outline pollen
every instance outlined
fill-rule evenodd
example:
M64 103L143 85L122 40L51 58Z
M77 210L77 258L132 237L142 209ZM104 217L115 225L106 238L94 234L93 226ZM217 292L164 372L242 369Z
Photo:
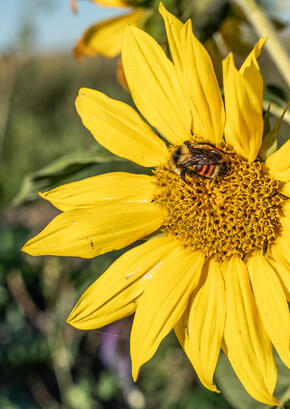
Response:
M156 186L154 201L157 205L167 210L167 217L164 223L164 229L167 233L187 247L204 252L206 256L214 256L218 261L223 261L233 256L243 257L247 254L260 250L265 251L274 241L281 227L279 216L281 204L285 199L277 191L279 183L263 171L262 163L258 161L251 163L242 160L235 153L227 154L227 171L226 175L212 179L186 175L186 181L176 174L169 164L154 171L154 179Z

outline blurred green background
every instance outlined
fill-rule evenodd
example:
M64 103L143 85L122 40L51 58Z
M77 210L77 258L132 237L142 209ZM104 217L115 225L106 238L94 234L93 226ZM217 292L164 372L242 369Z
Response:
M80 63L74 60L69 52L37 52L33 49L34 39L33 20L27 18L20 27L9 49L3 50L0 59L0 233L0 408L7 409L195 409L252 409L266 407L257 403L245 393L222 355L217 372L217 382L224 394L215 394L202 387L173 334L166 338L153 359L142 369L140 379L134 385L130 374L129 342L131 319L115 323L99 331L81 332L71 327L64 321L80 295L122 252L113 252L90 261L70 258L44 257L31 257L21 253L20 248L29 237L41 230L57 212L45 201L35 199L37 190L111 170L143 170L107 153L95 143L92 137L81 124L74 107L74 100L80 86L98 89L115 98L131 103L130 97L116 79L116 61L101 58L86 60ZM264 55L261 64L266 81L268 97L282 106L290 95L269 57ZM289 376L281 365L280 384L283 391L289 382ZM285 121L279 135L280 145L289 135L289 125ZM222 19L232 12L227 9ZM289 36L285 36L285 43L289 45Z

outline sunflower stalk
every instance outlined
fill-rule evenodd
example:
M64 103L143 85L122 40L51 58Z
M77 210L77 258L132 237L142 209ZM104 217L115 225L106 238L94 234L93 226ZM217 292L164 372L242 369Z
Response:
M266 47L269 53L288 86L290 86L290 61L284 48L280 41L274 28L272 24L262 9L257 4L255 0L234 0L235 3L242 8L248 19L253 26L259 37L269 37L269 38L266 44Z
M281 398L280 400L280 404L278 408L276 409L281 409L285 408L285 403L289 401L290 399L290 385L289 387L285 392Z

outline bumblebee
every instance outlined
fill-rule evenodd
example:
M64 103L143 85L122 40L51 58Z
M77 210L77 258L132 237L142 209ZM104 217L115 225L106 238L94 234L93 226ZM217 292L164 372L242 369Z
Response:
M227 171L225 157L226 153L219 149L215 145L208 143L199 143L193 146L190 141L186 141L174 151L170 159L170 164L173 170L185 181L186 174L192 176L196 175L205 178L213 179L219 176L221 177L225 175Z

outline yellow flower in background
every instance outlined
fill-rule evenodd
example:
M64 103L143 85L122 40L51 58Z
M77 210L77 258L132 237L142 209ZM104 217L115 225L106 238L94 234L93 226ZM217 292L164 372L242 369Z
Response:
M124 0L90 0L93 2L99 5L109 7L128 7L128 2ZM77 7L76 6L77 0L70 0L71 5L71 9L74 11L76 11Z
M288 305L290 285L289 266L290 203L285 195L290 196L290 140L263 163L257 159L263 135L262 100L263 82L256 59L265 41L261 38L238 71L231 54L223 61L224 103L222 98L210 58L206 50L192 33L191 20L183 24L160 4L160 11L164 19L173 62L169 60L154 39L138 28L129 26L125 31L122 55L124 70L132 97L139 111L164 138L160 138L133 108L122 102L114 100L95 90L81 89L76 101L77 110L83 122L98 142L113 153L145 167L154 167L153 176L117 172L101 175L58 187L41 195L62 211L42 232L24 245L24 251L32 255L57 255L89 258L124 247L162 228L162 233L129 250L110 266L104 274L91 285L81 297L67 320L72 326L84 330L100 328L114 321L135 313L131 336L132 375L136 381L141 366L151 358L166 335L173 329L204 386L213 391L218 391L212 379L221 347L246 390L256 399L267 404L279 404L273 396L277 378L277 371L272 352L273 345L283 362L289 366L289 314ZM223 159L201 164L186 163L197 152L208 160L207 152Z
M150 12L149 11L139 7L134 9L129 13L102 21L88 28L77 42L74 52L75 58L92 57L98 55L102 55L109 58L115 57L121 53L122 41L124 29L128 24L140 27L142 27ZM131 7L131 3L121 0L91 0L100 6L126 8ZM76 0L71 5L72 9L75 9Z

